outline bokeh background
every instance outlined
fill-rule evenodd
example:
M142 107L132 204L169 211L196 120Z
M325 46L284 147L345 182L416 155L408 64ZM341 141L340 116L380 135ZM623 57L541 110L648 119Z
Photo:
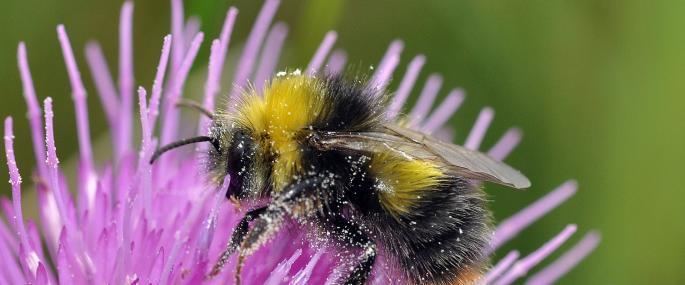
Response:
M283 0L276 19L288 23L290 31L279 67L304 67L326 31L334 29L340 34L336 46L345 48L351 62L360 66L375 65L392 39L402 38L406 45L396 78L400 77L409 60L417 53L427 54L428 60L420 79L435 71L444 75L443 96L454 86L466 88L468 99L451 122L462 141L482 106L493 106L498 113L483 146L489 147L509 126L516 125L525 131L524 141L508 161L525 172L533 182L533 189L519 193L489 185L496 218L503 219L567 179L578 179L580 187L576 196L529 229L508 245L529 253L572 221L580 226L573 243L587 230L599 229L604 237L601 246L582 264L572 271L561 284L685 284L685 189L680 181L685 174L685 20L685 1L597 0L543 1L445 1L347 0L305 1ZM55 32L57 23L66 24L88 89L93 137L105 135L105 122L81 49L88 40L99 40L116 75L117 25L121 1L57 0L3 1L0 5L0 116L14 115L20 167L27 178L33 163L25 108L16 63L16 46L21 39L28 44L29 58L39 98L51 96L55 99L57 144L61 158L68 162L77 149L74 118L67 76ZM185 13L198 16L207 36L185 96L200 94L208 53L208 39L217 36L227 8L234 4L240 11L228 56L231 65L263 1L187 0ZM136 84L151 85L163 35L169 31L169 1L135 1L135 38ZM1 195L10 195L8 185L0 188ZM418 84L413 93L418 93L422 84Z

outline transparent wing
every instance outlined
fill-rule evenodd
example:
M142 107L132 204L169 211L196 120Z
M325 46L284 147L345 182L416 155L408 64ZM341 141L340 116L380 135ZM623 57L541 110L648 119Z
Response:
M391 151L408 159L416 159L433 161L445 167L447 172L470 179L492 182L518 189L528 188L532 184L525 176L513 168L482 153L464 148L460 146L440 141L428 135L395 125L385 125L383 130L375 132L354 132L350 133L334 132L326 132L317 134L314 144L326 149L333 149L372 153Z

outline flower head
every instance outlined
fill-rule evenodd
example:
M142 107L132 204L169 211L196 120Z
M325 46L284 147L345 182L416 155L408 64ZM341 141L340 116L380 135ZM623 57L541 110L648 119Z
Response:
M234 257L221 275L207 280L206 275L223 250L240 217L233 204L225 202L226 182L218 190L206 185L200 164L194 154L178 153L163 157L162 163L148 164L156 146L177 140L180 130L189 126L180 122L176 104L183 96L184 84L205 36L193 22L184 23L182 0L172 0L172 34L164 37L157 72L149 93L145 87L134 88L132 37L133 4L126 1L121 10L118 86L114 83L98 43L89 43L86 47L86 58L108 121L113 148L112 158L100 166L94 162L88 121L87 96L65 27L60 25L57 31L72 89L79 146L77 189L70 190L60 165L54 138L59 132L53 126L52 99L47 97L40 106L32 82L26 46L20 42L18 49L18 62L27 104L37 165L33 187L38 195L40 218L38 223L24 218L22 206L22 181L14 155L12 117L4 121L5 150L12 189L12 200L2 199L2 208L5 222L0 222L0 259L4 264L0 271L0 284L94 284L194 284L202 282L220 284L233 282ZM249 80L258 91L275 72L281 47L287 35L287 26L282 23L271 24L279 4L279 0L266 0L249 36L235 70L232 84L222 83L221 78L233 28L238 11L234 7L228 11L220 36L211 42L211 51L202 107L214 110L216 95L225 94L233 101ZM335 281L336 256L329 250L311 245L296 225L285 230L246 260L242 274L244 284L320 284ZM408 114L409 124L418 130L452 141L452 130L445 124L462 103L465 96L462 89L454 89L432 110L442 82L441 76L434 74L429 77L420 93L419 101ZM539 249L523 257L516 251L507 254L496 263L482 279L482 283L509 284L520 278L568 239L576 230L576 225L569 225ZM491 248L493 252L537 219L552 210L575 193L577 186L574 181L568 181L517 214L501 222L494 234ZM559 278L587 255L598 244L598 234L591 232L559 259L530 278L529 284L547 284ZM338 74L344 69L347 55L341 50L332 50L338 35L329 31L304 71L311 76L320 72ZM392 120L400 113L415 84L426 59L422 54L411 60L387 109L387 117ZM372 87L384 89L400 63L403 42L393 41L367 83ZM495 112L487 106L482 111L463 145L478 150ZM513 127L486 153L502 161L521 140L521 131ZM376 266L371 282L375 284L398 282L391 267ZM206 133L210 121L203 117L198 123L198 133ZM135 123L140 127L141 143L134 147ZM137 99L140 113L134 115L134 106Z

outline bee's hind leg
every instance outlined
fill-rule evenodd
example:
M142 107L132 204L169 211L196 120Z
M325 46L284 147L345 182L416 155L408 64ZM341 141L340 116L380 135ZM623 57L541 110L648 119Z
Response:
M333 218L331 230L334 232L334 236L345 246L360 248L362 249L361 254L355 260L353 269L345 279L343 284L350 285L361 285L365 283L369 276L374 265L376 254L376 245L362 230L359 226L341 217Z

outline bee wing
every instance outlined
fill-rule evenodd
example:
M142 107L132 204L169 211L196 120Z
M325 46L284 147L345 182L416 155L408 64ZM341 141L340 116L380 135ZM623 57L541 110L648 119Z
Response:
M435 161L445 166L448 172L465 178L491 182L518 189L529 188L531 183L523 174L502 162L493 159L485 154L456 145L440 141L428 135L395 125L385 125L385 131L373 132L337 133L331 132L320 134L318 144L325 148L373 153L385 151L391 151L408 158Z
M527 188L531 186L531 182L521 172L502 162L494 159L483 153L465 148L461 146L441 141L429 135L406 128L395 125L388 124L384 126L390 134L395 134L413 142L422 145L441 158L448 164L456 168L456 173L468 178L492 182L519 189Z

